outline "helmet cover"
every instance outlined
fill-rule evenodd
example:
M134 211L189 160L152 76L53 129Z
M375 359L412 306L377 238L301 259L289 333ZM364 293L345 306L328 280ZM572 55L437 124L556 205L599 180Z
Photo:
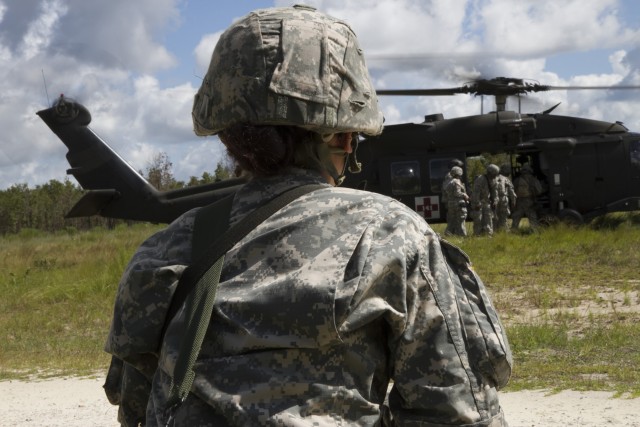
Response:
M345 22L321 13L310 7L297 5L292 7L264 9L252 12L229 27L221 36L214 50L206 76L195 97L192 114L195 134L203 136L215 134L232 125L242 123L258 125L294 125L323 134L343 132L360 132L370 135L381 134L383 118L378 108L378 100L367 70L362 51L352 30Z
M455 166L462 167L464 166L464 164L460 159L454 158L450 160L448 165L450 169L451 168Z
M457 177L462 177L463 173L463 172L462 168L458 166L455 166L451 168L450 172L452 176Z
M494 164L489 164L486 169L488 174L493 176L497 176L498 175L500 170L498 166Z

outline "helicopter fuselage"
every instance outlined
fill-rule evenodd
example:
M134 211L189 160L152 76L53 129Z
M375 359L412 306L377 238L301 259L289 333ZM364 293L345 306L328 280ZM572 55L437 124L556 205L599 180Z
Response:
M529 163L537 176L544 183L546 191L538 199L540 214L549 218L560 218L581 222L605 213L640 209L640 134L630 132L621 124L580 118L542 114L521 114L511 111L499 111L482 115L445 119L439 114L425 117L425 123L388 125L380 136L365 138L358 151L358 158L364 165L362 174L348 176L344 185L383 193L400 200L420 213L430 222L440 222L446 219L446 207L441 204L442 180L447 172L450 159L457 158L462 160L487 153L509 155L513 172L517 174L522 164ZM471 177L465 175L467 188L471 188Z

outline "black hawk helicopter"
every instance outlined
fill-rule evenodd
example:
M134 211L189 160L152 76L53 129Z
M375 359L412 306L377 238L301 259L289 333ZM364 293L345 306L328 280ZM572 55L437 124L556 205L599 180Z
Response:
M437 89L380 90L379 95L439 96L461 94L495 96L496 110L485 114L446 119L440 114L427 115L423 123L408 123L385 126L381 135L362 139L357 154L364 167L360 174L348 174L343 186L378 192L398 199L421 214L430 222L444 222L447 214L440 202L442 193L441 185L451 160L456 158L463 161L483 153L508 155L514 175L525 162L532 167L536 176L545 184L546 192L537 198L541 217L549 220L558 219L581 223L610 212L640 210L640 134L629 131L623 124L573 117L551 115L555 106L537 114L525 114L505 109L507 97L542 91L570 89L637 89L637 86L549 86L514 78L500 77L473 81L460 87ZM96 215L114 218L166 223L192 208L208 204L236 190L244 181L239 178L209 184L162 192L152 186L88 127L91 120L90 112L81 104L62 96L51 107L37 113L69 149L66 156L71 168L67 170L87 192L66 216L73 217Z
M484 114L447 119L441 114L427 115L423 123L410 123L385 126L383 133L376 137L367 137L357 153L364 166L362 174L349 176L345 182L347 186L383 193L398 199L422 214L431 222L445 221L446 213L440 202L442 191L441 185L451 159L456 158L466 163L467 158L488 154L507 154L513 174L518 175L521 165L528 163L545 186L545 192L537 198L539 216L548 222L558 219L574 223L581 223L610 212L640 210L640 134L631 132L620 122L613 123L576 117L559 116L550 114L559 104L537 114L523 114L505 109L507 97L552 90L619 89L638 89L638 86L550 86L515 78L500 77L476 80L459 87L434 89L379 90L377 95L415 96L442 96L460 94L495 97L495 111Z

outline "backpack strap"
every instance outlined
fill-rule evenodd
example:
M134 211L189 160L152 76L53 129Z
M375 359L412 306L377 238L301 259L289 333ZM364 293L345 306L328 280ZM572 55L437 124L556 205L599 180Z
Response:
M235 194L235 192L230 195L199 209L194 220L192 239L192 246L191 257L192 263L199 259L211 244L229 228L229 222L232 205Z
M299 197L314 190L327 187L319 183L295 188L284 193L249 214L241 221L217 237L209 247L204 250L194 263L185 269L178 284L168 312L165 328L183 304L185 305L185 325L179 349L167 403L170 418L174 411L187 397L195 377L193 366L198 356L211 316L216 293L222 270L225 255L233 246L265 220L283 207ZM207 213L214 213L219 209L226 209L226 218L222 228L228 228L228 220L233 196L230 200L221 200L205 208L200 220L197 215L193 233L194 237L201 232L197 227L210 222L220 223L220 214L216 213L215 221L206 217ZM220 224L205 225L205 233L214 233L220 230ZM200 248L193 247L192 251L201 249L205 237L200 237L193 242Z

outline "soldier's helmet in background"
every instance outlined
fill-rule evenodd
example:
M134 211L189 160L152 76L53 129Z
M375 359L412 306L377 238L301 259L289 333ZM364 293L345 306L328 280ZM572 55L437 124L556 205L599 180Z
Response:
M450 167L448 168L453 168L455 166L462 168L464 165L464 163L459 159L455 158L450 160L448 166Z
M500 170L498 166L494 164L489 164L486 169L488 174L491 176L496 176L499 174Z
M463 171L461 167L455 166L453 167L452 167L450 172L453 177L462 177L463 173Z

